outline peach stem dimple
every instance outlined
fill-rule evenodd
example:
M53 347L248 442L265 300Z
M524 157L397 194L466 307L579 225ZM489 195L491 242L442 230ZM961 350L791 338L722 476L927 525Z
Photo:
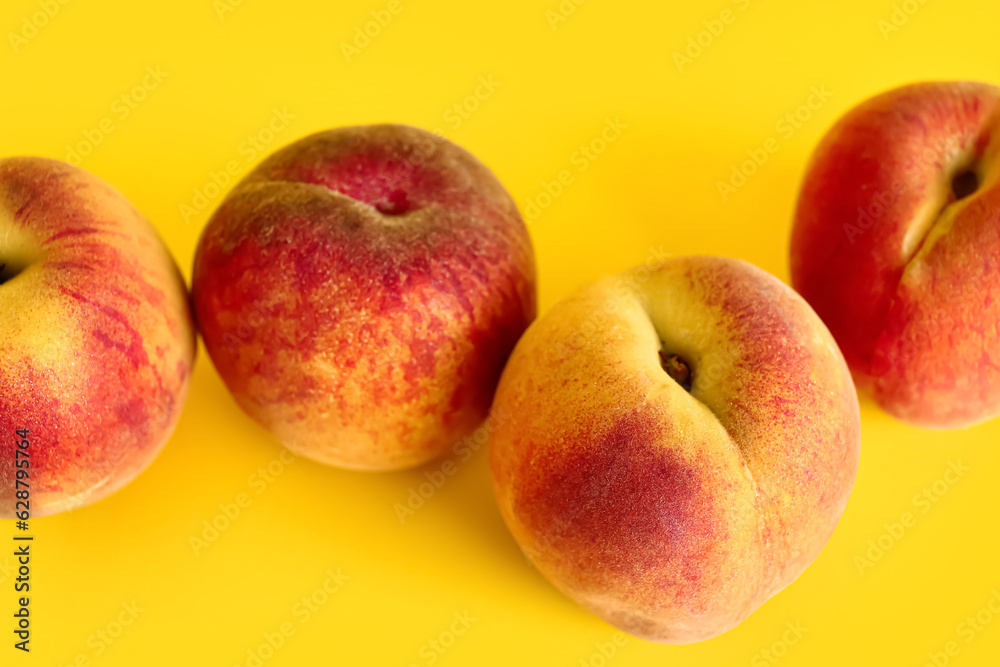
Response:
M966 170L956 175L952 181L952 192L956 201L970 195L978 189L979 185L977 174L971 170Z
M372 204L378 211L384 215L391 216L402 215L412 210L410 202L408 201L406 192L400 189L396 189L389 193L388 196Z
M660 349L659 353L661 365L667 374L688 392L691 392L692 380L692 375L690 367L684 359L676 354L669 354Z
M940 225L947 212L951 209L951 213L948 218L949 225L954 217L954 210L952 205L975 194L980 189L980 182L975 163L957 172L952 178L949 190L940 193L940 203L933 218L927 217L915 224L907 232L903 242L902 265L906 266L918 255L927 242L933 235L935 227Z
M0 262L0 285L1 285L13 279L27 268L27 264L22 262L9 262Z

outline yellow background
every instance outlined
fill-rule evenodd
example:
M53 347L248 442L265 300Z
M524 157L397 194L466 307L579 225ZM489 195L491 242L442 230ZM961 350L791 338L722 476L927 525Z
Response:
M804 162L823 131L848 108L882 89L917 80L965 78L1000 82L1000 4L909 0L900 29L882 34L894 10L893 0L652 2L589 0L552 28L560 0L401 0L401 10L349 63L341 47L389 1L243 0L222 15L213 0L137 1L71 0L16 51L8 36L39 10L38 0L5 0L0 11L1 155L34 154L62 158L106 117L115 125L82 164L114 184L156 225L187 275L201 228L221 194L185 221L182 209L233 159L243 174L252 166L240 144L266 127L275 108L295 116L265 150L329 126L394 121L441 129L492 167L524 208L566 169L574 180L529 226L537 253L542 311L585 281L647 260L652 252L742 257L787 280L790 220ZM359 474L296 460L259 494L249 478L283 451L235 407L202 348L178 430L153 465L126 489L93 506L34 522L33 652L27 657L12 649L12 556L0 558L0 664L70 665L81 654L94 665L243 665L268 634L289 620L296 631L264 665L428 665L426 644L448 630L456 611L477 619L435 665L600 665L599 644L613 641L614 630L558 593L523 558L495 510L482 451L402 524L393 509L441 463L397 474ZM759 654L777 642L781 665L921 665L952 640L961 648L950 665L996 665L1000 651L1000 617L966 642L955 626L984 607L1000 584L997 481L1000 421L963 431L937 433L907 428L864 402L862 462L851 502L831 542L807 573L730 633L702 643L674 648L628 639L607 665L771 665ZM772 136L781 148L724 203L716 183ZM251 505L197 555L189 540L243 492ZM812 86L825 86L833 95L789 138L776 131L776 122L806 102ZM292 607L338 569L350 579L303 624ZM917 522L862 574L857 560L907 510ZM609 117L628 126L582 173L573 153L596 138ZM924 514L913 496L943 477L950 460L970 469ZM682 71L674 60L726 8L734 18ZM148 66L167 74L124 119L115 101L141 83ZM501 84L458 124L448 110L475 94L480 76ZM133 600L143 610L109 647L97 639ZM788 622L808 629L794 645L780 646ZM2 523L0 544L11 544L12 523Z

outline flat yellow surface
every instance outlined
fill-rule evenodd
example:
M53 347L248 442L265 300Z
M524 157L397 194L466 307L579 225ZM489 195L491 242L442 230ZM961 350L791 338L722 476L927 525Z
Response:
M442 131L490 164L525 210L537 253L542 311L583 282L645 261L656 253L742 257L787 280L787 245L794 202L806 159L821 134L849 107L881 90L915 80L969 78L1000 82L997 2L925 0L894 0L652 2L596 0L414 1L355 1L177 0L167 3L100 0L4 0L0 9L2 90L0 155L36 154L64 159L76 149L84 166L116 185L158 228L188 276L199 232L224 191L212 184L230 167L241 176L267 152L312 131L343 125L395 120ZM442 466L392 474L351 473L293 460L239 411L201 349L181 424L155 464L125 489L99 504L33 522L32 653L13 650L13 547L0 552L0 665L415 665L923 665L935 653L939 665L997 665L1000 653L1000 590L998 488L1000 421L964 431L932 432L907 428L865 402L861 469L850 504L830 544L807 572L733 631L707 642L674 648L621 637L610 627L562 596L530 566L509 536L494 506L484 451L477 452L403 523L394 509ZM772 137L780 148L724 202L716 183ZM786 121L817 89L824 92L797 128ZM386 23L367 43L358 36L374 13ZM2 522L0 545L12 545L13 523ZM691 47L689 63L674 56Z

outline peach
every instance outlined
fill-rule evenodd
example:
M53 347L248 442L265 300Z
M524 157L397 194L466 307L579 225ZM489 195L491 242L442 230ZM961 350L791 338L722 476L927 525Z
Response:
M327 130L301 139L268 157L234 188L211 218L198 245L193 278L194 302L205 345L219 373L241 407L293 451L323 463L356 469L387 470L414 466L440 455L485 418L500 372L515 343L535 315L535 266L530 239L516 205L495 176L469 152L429 132L397 124Z
M174 428L184 400L195 351L195 337L185 286L172 257L152 226L121 194L97 177L77 167L49 159L24 157L0 160L0 300L4 324L0 333L0 492L0 517L15 517L15 494L30 488L30 516L39 517L94 502L126 484L154 459Z
M918 83L884 93L858 105L837 122L817 146L804 179L797 206L790 250L792 284L821 316L839 344L859 388L897 419L930 429L963 427L991 418L1000 412L1000 264L1000 187L996 178L1000 172L1000 88L978 82Z
M494 489L502 517L531 562L561 591L621 630L651 641L678 644L704 640L731 629L801 574L826 545L847 503L859 462L859 419L857 397L846 364L826 328L804 300L777 279L745 262L711 257L672 258L591 284L556 305L530 327L514 350L497 389L493 409L513 417L499 425L490 439L490 460Z

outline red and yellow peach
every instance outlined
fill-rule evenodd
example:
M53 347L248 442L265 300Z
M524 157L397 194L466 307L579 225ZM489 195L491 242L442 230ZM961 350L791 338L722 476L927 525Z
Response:
M194 357L195 339L184 283L170 254L152 226L122 195L93 174L61 162L39 158L0 159L0 305L4 317L0 335L0 408L0 517L14 517L16 492L30 488L30 516L37 517L94 502L126 484L153 460L173 429L183 403ZM16 447L25 439L14 434L27 431L28 446Z
M324 463L357 469L388 470L416 465L437 456L473 430L486 416L497 380L510 351L535 314L535 268L529 235L514 203L495 176L467 151L431 133L407 126L379 125L338 129L311 135L274 153L237 185L212 217L200 241L194 265L193 297L203 338L217 370L242 408L292 450Z
M884 93L857 106L836 123L816 149L802 185L791 242L791 282L827 324L842 349L859 388L895 417L920 427L961 428L1000 414L1000 233L1000 159L1000 87L977 83L917 83Z
M562 301L529 328L512 355L497 390L493 409L513 416L499 425L490 441L490 460L495 494L504 520L532 563L563 592L622 630L661 643L687 643L706 639L730 629L801 574L826 545L846 505L858 468L860 431L857 396L844 360L822 322L799 296L772 276L743 262L709 257L667 259L651 272L645 267L589 285Z

